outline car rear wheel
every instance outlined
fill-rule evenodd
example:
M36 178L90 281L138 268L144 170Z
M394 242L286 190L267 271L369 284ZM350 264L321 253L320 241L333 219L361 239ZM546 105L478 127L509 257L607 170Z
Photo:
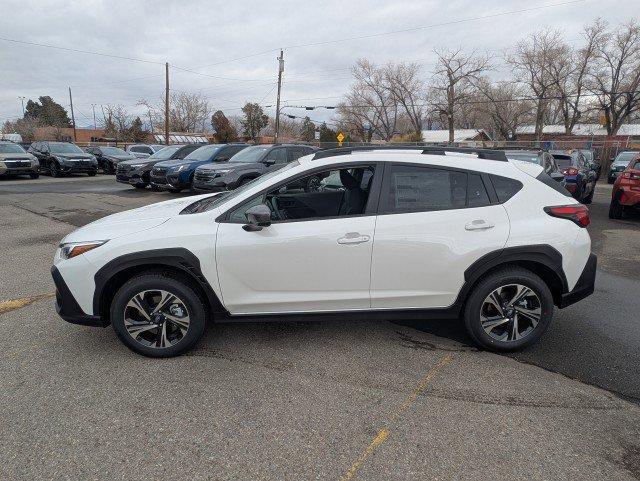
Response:
M61 177L61 175L62 175L56 162L54 161L53 160L50 164L50 173L51 177L58 178L56 177Z
M619 201L617 196L613 198L610 204L609 214L608 215L610 219L622 219L624 214L624 207Z
M180 355L193 347L203 334L206 322L206 310L203 301L194 289L183 280L169 272L158 272L142 274L131 279L118 290L111 304L110 317L114 330L123 343L136 353L151 357L171 357Z
M591 191L588 196L584 198L583 203L584 204L591 204L593 200L593 198L595 191L595 184L593 188Z
M495 351L512 351L521 349L534 343L540 338L550 324L553 313L553 298L549 289L542 279L530 271L517 267L511 267L494 272L481 281L472 291L466 303L464 318L467 331L477 344L484 348Z

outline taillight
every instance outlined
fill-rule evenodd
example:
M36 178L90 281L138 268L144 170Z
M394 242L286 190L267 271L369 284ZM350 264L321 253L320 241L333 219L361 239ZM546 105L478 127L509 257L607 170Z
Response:
M632 172L624 171L621 175L622 178L632 180L640 180L640 175L636 174Z
M570 167L562 170L563 175L567 175L571 176L576 175L579 173L579 170L573 167Z
M589 209L585 206L580 204L576 204L572 205L558 206L545 207L544 210L548 215L555 217L569 220L574 222L580 227L587 227L590 223Z

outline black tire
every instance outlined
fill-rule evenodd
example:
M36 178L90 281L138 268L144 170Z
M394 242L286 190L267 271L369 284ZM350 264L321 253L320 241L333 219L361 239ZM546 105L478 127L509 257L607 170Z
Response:
M184 189L180 188L172 188L174 187L168 188L168 190L170 193L179 193Z
M607 178L607 183L609 184L613 184L615 181L610 178Z
M57 164L55 161L52 161L49 166L50 172L51 177L57 178L62 176L62 173L61 173Z
M165 271L143 273L134 277L125 283L116 293L110 306L110 318L114 330L122 342L133 351L144 356L161 358L178 356L186 352L194 346L203 335L205 328L207 316L207 311L203 300L187 281L171 272ZM162 290L173 294L183 304L190 319L189 326L185 334L173 344L166 347L151 347L135 340L125 326L125 310L128 303L140 292ZM159 328L146 330L148 336L152 338L158 333ZM164 321L169 326L178 327L168 321Z
M583 203L584 204L590 204L592 203L595 191L595 184L592 190L587 197L584 198Z
M624 206L620 204L617 196L611 200L608 216L611 219L622 219L624 214Z
M31 179L38 179L39 177L39 173L37 172L33 172L29 174L29 175Z
M542 279L531 271L517 267L507 267L489 274L475 286L467 299L464 314L464 319L466 330L473 340L480 346L491 351L504 352L519 350L536 342L544 333L550 324L553 314L553 297L548 287ZM502 286L509 286L517 284L527 287L538 297L540 313L539 319L535 327L531 327L530 323L526 317L520 322L523 327L529 326L531 330L523 335L520 339L512 340L500 340L488 334L482 326L481 319L481 311L484 307L485 301L490 294ZM504 324L504 330L513 328L513 321ZM521 316L516 313L514 317L517 319ZM503 329L499 325L496 329Z
M149 185L145 183L139 183L137 184L133 184L133 186L137 189L144 189Z
M91 171L93 172L87 172L87 175L91 177L96 176L97 172L95 171Z

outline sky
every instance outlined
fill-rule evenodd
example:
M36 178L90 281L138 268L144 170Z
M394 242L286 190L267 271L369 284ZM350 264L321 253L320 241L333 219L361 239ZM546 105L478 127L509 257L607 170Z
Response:
M237 116L246 101L275 105L279 48L284 48L285 68L282 91L283 105L300 106L334 106L353 82L350 69L360 57L379 64L402 61L419 62L425 79L429 78L434 65L433 48L474 50L491 55L495 66L493 77L505 77L509 74L500 61L502 54L522 39L543 29L560 29L570 43L579 44L582 27L599 16L615 26L639 14L638 0L586 0L569 3L565 0L440 0L376 2L362 0L313 2L240 0L233 2L194 0L176 1L114 0L0 0L0 123L22 117L21 99L48 95L69 109L68 87L72 89L76 123L79 127L93 125L93 108L99 121L102 105L121 105L146 121L147 109L136 104L143 98L157 104L164 91L164 62L170 63L170 88L177 91L200 92L207 96L213 109ZM319 121L330 120L335 115L331 110L319 109L309 112L288 106L281 111ZM102 53L128 59L103 56L12 42L7 39ZM274 107L264 109L273 116ZM527 9L535 10L504 14Z

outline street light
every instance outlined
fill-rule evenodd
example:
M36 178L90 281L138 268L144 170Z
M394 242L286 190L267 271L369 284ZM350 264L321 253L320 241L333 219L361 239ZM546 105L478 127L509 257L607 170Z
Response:
M21 100L22 108L22 112L23 118L25 114L24 101L27 98L23 96L18 96L17 98Z

